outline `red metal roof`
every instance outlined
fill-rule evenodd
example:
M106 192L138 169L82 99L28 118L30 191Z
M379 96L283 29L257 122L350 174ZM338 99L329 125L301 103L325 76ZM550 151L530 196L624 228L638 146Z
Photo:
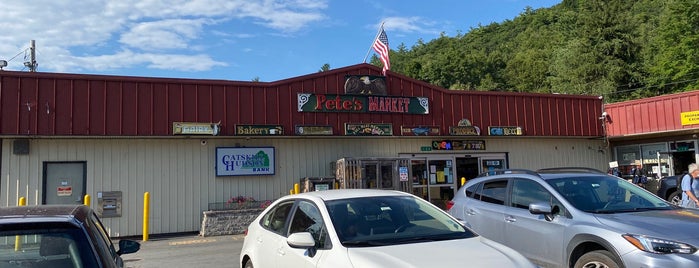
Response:
M386 78L389 96L425 97L429 99L429 114L386 114L297 112L297 93L332 94L344 94L345 75L381 75L381 69L369 64L360 64L274 82L255 82L212 80L178 79L1 71L0 77L0 135L8 136L27 135L54 136L171 136L173 122L221 122L221 136L234 135L235 124L258 124L283 125L286 135L293 135L294 125L331 125L335 130L335 135L343 135L344 123L393 123L394 135L400 135L400 126L439 126L443 135L448 135L449 127L457 125L459 120L466 118L485 132L488 126L521 126L526 136L603 136L599 117L602 107L602 100L594 96L588 96L447 90L389 71Z
M622 102L607 104L603 107L612 121L608 120L607 129L607 135L611 138L639 134L653 133L697 129L699 125L682 125L681 120L681 113L692 111L699 111L699 91L690 91L681 93L665 95L654 97Z

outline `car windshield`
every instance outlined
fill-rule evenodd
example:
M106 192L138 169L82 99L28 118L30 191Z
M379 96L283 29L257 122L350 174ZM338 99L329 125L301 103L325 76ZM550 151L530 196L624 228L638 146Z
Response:
M476 235L451 218L443 211L418 198L409 196L383 196L381 197L369 197L335 200L326 202L330 217L340 240L343 245L349 247L357 247L376 246L444 240L468 238Z
M58 228L52 228L50 229L31 229L7 231L0 232L0 267L97 267L96 261L91 253L91 247L79 229L72 228L68 229Z
M577 209L587 212L594 213L617 213L672 209L675 207L660 198L625 180L616 177L604 175L592 176L569 176L551 179L546 180L555 190Z

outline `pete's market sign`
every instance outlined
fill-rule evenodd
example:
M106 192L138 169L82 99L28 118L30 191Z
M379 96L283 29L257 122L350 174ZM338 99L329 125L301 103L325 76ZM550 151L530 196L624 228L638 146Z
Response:
M216 176L232 176L255 175L275 175L275 151L274 147L216 147Z
M304 93L298 93L298 112L338 112L371 113L391 113L414 114L429 114L429 102L427 98L423 97L407 97L385 96L359 95L314 94Z

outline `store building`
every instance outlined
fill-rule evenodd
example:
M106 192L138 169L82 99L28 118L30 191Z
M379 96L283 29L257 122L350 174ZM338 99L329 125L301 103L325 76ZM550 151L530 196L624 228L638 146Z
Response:
M26 197L29 204L80 203L86 193L93 197L91 205L100 212L113 237L141 235L144 192L150 193L150 234L199 231L202 213L211 203L224 202L235 196L248 196L258 200L277 199L306 177L361 178L363 187L409 190L440 206L451 197L462 181L492 169L507 168L533 169L563 166L581 166L606 169L610 159L601 118L603 100L595 96L459 91L446 90L393 72L381 77L381 69L366 63L274 82L254 82L18 72L0 71L0 136L1 140L0 197L5 205L15 205L19 197ZM339 185L349 187L351 181L343 180Z
M606 134L612 151L612 167L617 166L623 176L627 177L632 166L641 166L646 174L661 177L677 175L687 171L687 166L691 163L696 163L699 156L697 149L697 136L699 132L699 91L692 91L616 103L606 104L604 117Z

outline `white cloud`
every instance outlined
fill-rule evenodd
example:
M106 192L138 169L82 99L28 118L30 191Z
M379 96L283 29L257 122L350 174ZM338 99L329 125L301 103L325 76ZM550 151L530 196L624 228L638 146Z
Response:
M441 31L435 28L436 23L417 16L411 17L388 17L384 18L384 28L388 30L409 33L436 34L437 34ZM379 27L378 25L372 27L375 29Z
M327 7L327 0L150 0L105 0L75 1L34 0L30 1L15 1L3 5L3 19L0 23L0 59L9 59L27 48L30 40L36 40L41 71L75 72L81 70L105 70L132 67L142 65L156 69L200 71L228 65L201 53L207 50L205 38L214 31L207 28L225 23L246 20L284 34L290 34L300 30L312 23L327 19L323 13ZM235 38L250 38L252 34L237 32L241 29L230 29L229 35ZM11 61L9 68L22 69L22 58Z
M81 57L66 55L60 57L62 64L56 66L56 71L61 72L70 72L90 70L102 71L111 69L122 68L132 68L140 66L144 66L155 69L187 71L206 71L212 68L222 66L227 66L227 64L213 60L210 56L203 54L191 55L169 54L139 53L128 50L123 50L114 54L94 56L85 56Z
M187 20L183 19L173 19L171 20L163 20L151 22L143 22L134 24L129 31L121 35L120 42L125 44L131 47L146 50L177 49L181 49L188 48L190 40L197 38L206 22L206 20L202 19Z

